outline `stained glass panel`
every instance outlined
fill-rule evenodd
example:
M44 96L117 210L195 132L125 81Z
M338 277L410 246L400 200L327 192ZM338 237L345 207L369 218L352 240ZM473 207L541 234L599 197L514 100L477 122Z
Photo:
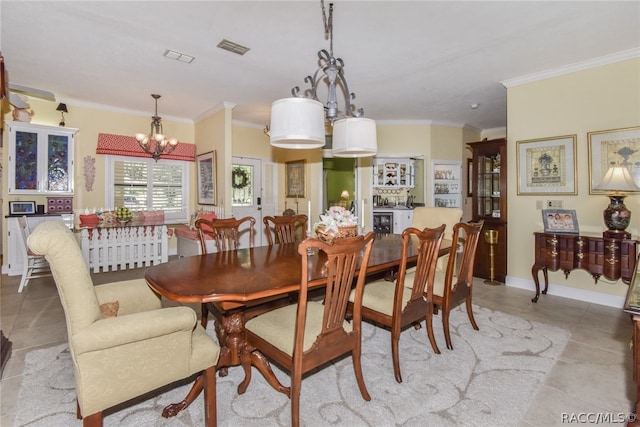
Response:
M70 183L68 166L69 168L68 153L68 137L59 135L48 135L48 191L68 191Z
M37 133L29 132L17 131L15 138L15 190L38 190L37 164L38 154Z

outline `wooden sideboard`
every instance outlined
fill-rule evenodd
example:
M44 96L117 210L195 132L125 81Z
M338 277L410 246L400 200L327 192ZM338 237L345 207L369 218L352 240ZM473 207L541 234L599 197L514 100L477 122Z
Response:
M535 261L532 267L532 276L537 290L532 302L536 303L540 295L539 271L542 270L545 283L541 294L546 294L548 289L548 270L554 271L562 270L567 278L571 270L580 269L588 271L593 277L596 283L601 276L611 280L621 279L626 283L630 282L635 270L638 246L639 242L635 240L623 238L609 238L596 235L578 234L568 234L535 232Z
M633 328L632 339L632 353L633 379L636 385L636 402L631 414L629 414L627 426L639 426L640 422L637 417L640 412L640 275L637 273L640 266L636 264L635 270L628 290L623 310L631 315Z

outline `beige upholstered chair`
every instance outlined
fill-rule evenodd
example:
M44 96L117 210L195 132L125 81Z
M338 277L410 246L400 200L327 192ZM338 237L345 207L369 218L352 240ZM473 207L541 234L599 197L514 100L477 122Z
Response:
M23 216L18 218L19 226L21 231L18 236L18 240L20 241L20 249L22 249L24 258L22 277L18 289L18 293L21 293L28 284L31 279L51 276L49 264L43 256L34 254L27 246L26 241L30 233L29 225L25 216Z
M263 221L270 246L276 243L293 243L297 241L301 241L306 238L307 222L307 215L302 214L298 215L264 216Z
M483 226L483 221L476 223L458 223L453 228L453 240L461 243L461 253L456 256L450 256L445 271L436 271L432 287L427 285L427 300L434 303L428 305L429 309L427 313L426 323L428 335L434 352L440 353L434 338L432 320L436 305L442 310L442 321L447 348L453 349L450 336L449 325L449 318L450 310L465 300L467 313L472 326L475 330L479 329L473 316L472 305L472 293L474 262L477 246L481 230Z
M435 228L443 224L446 226L443 239L450 242L454 245L458 242L452 242L453 232L454 225L461 221L463 213L462 209L456 208L432 207L415 207L413 213L412 226L421 230L425 228ZM437 271L444 271L449 255L446 255L438 259L436 267Z
M143 279L133 280L94 286L77 241L71 231L61 222L43 222L34 229L27 242L32 251L45 256L50 265L65 314L70 352L73 359L79 417L83 418L83 426L102 426L102 411L166 385L204 371L205 420L207 427L216 425L216 393L215 372L220 349L198 323L196 313L189 307L161 308L160 297L149 288ZM104 317L100 305L116 302L120 305L116 317Z
M367 269L375 234L370 231L367 235L337 240L331 245L316 239L306 239L297 247L301 257L301 284L298 303L274 310L258 316L246 322L246 331L248 343L291 373L291 385L289 392L291 403L291 426L298 426L301 383L303 374L316 369L344 354L351 354L359 389L364 399L369 402L370 398L363 379L361 363L361 319L360 306L365 278L365 274L358 274L352 324L345 320L349 292L353 284L358 261L361 257L361 269ZM316 248L325 254L317 253L315 257L326 257L326 269L327 280L324 303L310 300L308 286L309 268L307 248Z
M412 227L405 229L402 234L403 242L401 263L395 282L382 279L365 284L362 300L362 318L366 319L391 329L391 338L392 358L395 378L398 383L402 382L399 360L399 340L402 329L411 324L416 325L427 316L428 303L425 297L426 287L433 284L436 263L445 228L444 224L437 228L426 228L422 231ZM414 245L419 248L417 264L413 275L405 276L409 245ZM354 290L350 295L348 311L353 312L356 294Z

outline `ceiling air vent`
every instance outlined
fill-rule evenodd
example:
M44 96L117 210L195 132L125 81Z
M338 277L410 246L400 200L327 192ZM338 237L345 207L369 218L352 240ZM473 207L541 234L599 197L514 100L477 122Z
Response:
M168 49L166 49L163 55L164 56L170 59L173 59L181 62L188 63L190 64L195 58L195 57L188 55L175 51Z
M226 39L222 39L218 44L217 47L231 52L239 55L243 55L250 49L241 45L238 44L230 41Z

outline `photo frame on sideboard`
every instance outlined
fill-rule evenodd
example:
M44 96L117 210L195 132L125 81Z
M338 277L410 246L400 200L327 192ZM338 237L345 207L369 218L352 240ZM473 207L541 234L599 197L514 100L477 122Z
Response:
M10 215L32 215L36 213L36 205L35 201L9 201L9 210Z
M576 211L575 210L551 209L543 209L542 214L545 233L560 233L579 234L579 228Z
M201 154L197 156L197 187L198 195L197 200L199 205L215 205L216 201L216 151L212 151Z

